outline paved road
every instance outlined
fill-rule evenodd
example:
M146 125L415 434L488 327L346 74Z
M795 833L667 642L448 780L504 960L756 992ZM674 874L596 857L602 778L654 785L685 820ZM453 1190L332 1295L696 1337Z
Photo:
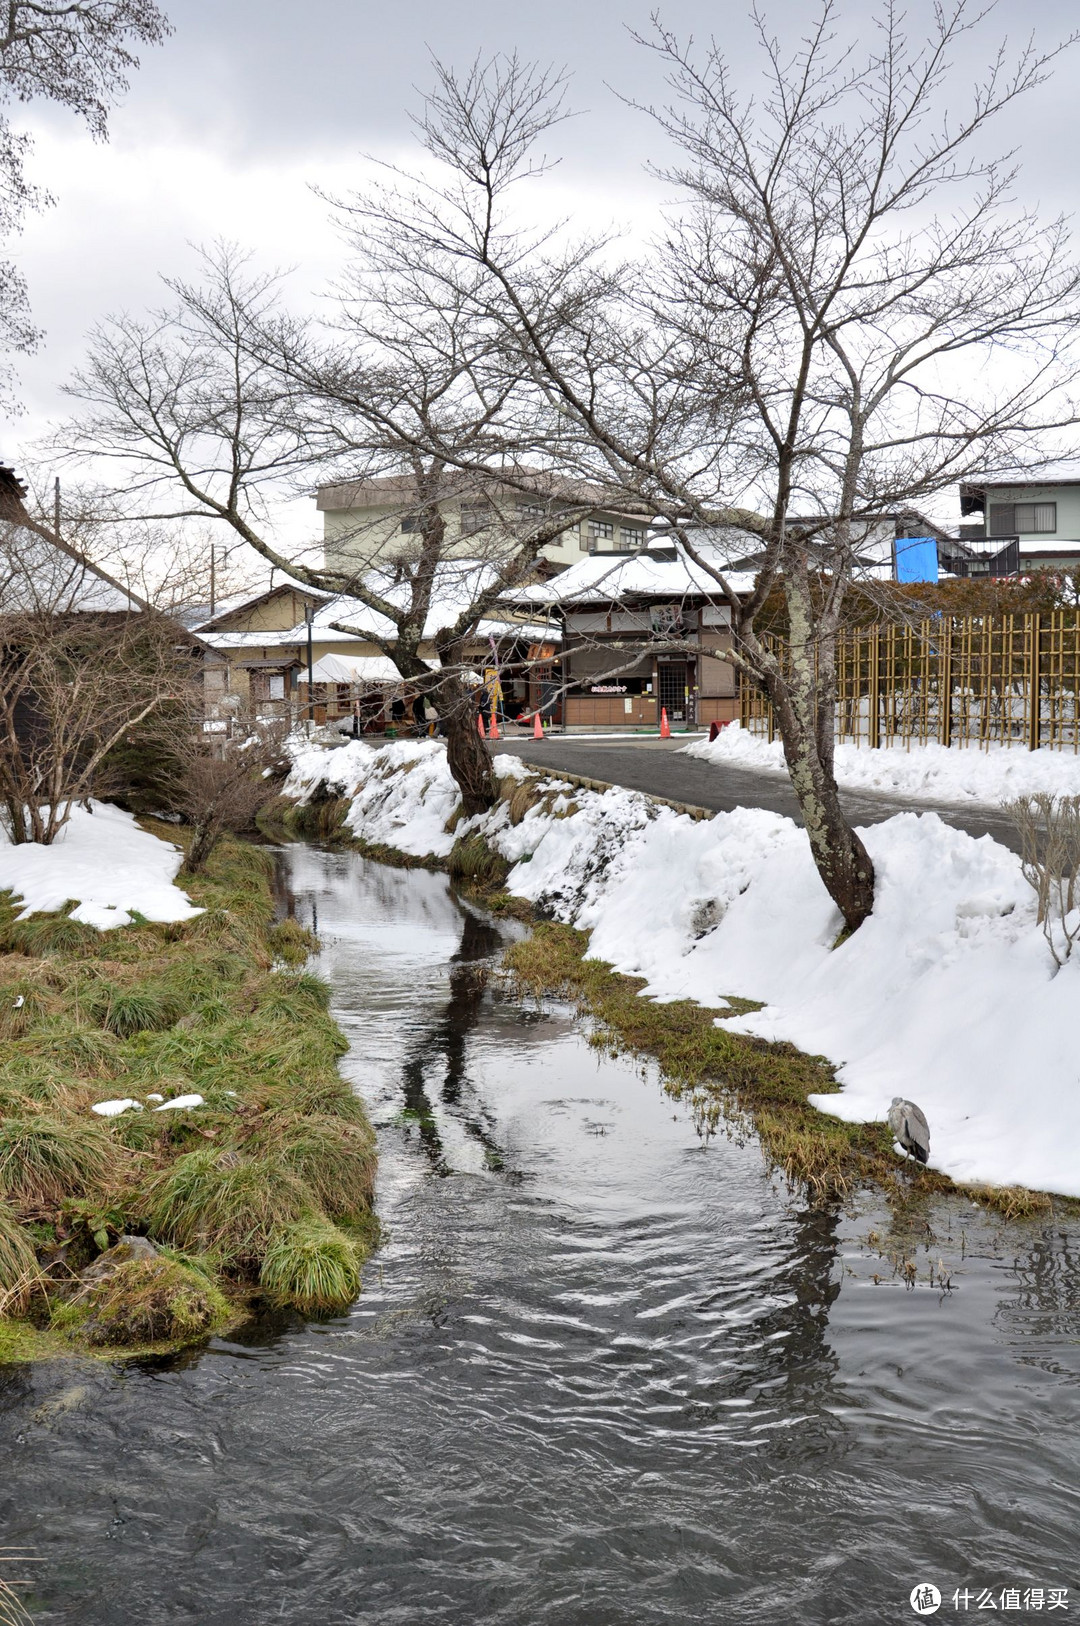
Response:
M787 815L802 823L797 803L785 776L718 766L681 754L685 739L628 738L618 736L588 739L571 736L552 736L542 740L502 740L493 750L514 752L528 762L650 793L667 799L721 811L740 806L758 806ZM904 809L933 810L950 823L978 837L987 834L1016 851L1019 837L1010 821L993 809L959 809L949 804L912 801L859 790L842 791L842 803L855 824L877 823Z

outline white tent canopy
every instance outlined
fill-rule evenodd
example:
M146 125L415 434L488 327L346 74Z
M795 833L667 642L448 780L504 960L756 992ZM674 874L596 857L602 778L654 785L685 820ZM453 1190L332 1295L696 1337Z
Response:
M393 662L386 656L349 656L326 652L313 664L312 675L314 683L396 685L404 682ZM305 683L309 680L306 668L302 668L299 674L299 681Z

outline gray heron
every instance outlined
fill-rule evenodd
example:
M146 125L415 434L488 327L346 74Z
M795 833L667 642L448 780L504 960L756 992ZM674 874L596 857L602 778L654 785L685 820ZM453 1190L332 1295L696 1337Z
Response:
M928 1124L923 1112L913 1103L900 1097L894 1097L889 1110L887 1121L896 1141L902 1146L906 1154L911 1154L922 1164L927 1164L930 1140Z

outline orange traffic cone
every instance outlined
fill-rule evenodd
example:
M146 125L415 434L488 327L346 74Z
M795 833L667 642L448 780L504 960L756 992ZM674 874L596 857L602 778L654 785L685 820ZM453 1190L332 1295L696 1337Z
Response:
M534 724L533 735L534 739L543 739L544 737L541 719L539 711L534 714Z
M482 714L478 713L478 730L481 738L486 738L486 735L483 718Z
M671 738L671 733L666 712L666 708L662 708L659 733L661 738Z
M499 740L500 734L497 721L497 717L494 711L492 713L489 733L488 737L492 740Z

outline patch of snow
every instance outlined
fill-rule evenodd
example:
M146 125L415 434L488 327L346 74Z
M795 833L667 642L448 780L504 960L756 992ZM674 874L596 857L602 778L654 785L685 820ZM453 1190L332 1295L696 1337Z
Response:
M291 773L282 788L282 794L306 803L316 793L352 797L353 804L347 819L348 827L370 843L391 845L413 856L447 856L456 837L443 828L460 802L459 793L447 766L445 746L436 740L396 741L378 748L358 740L329 751L317 748L296 751Z
M198 1107L204 1104L204 1097L197 1093L185 1094L164 1102L153 1109L156 1113L174 1109L185 1109Z
M108 1117L118 1116L128 1110L142 1110L141 1103L132 1098L118 1098L95 1103L91 1106L91 1111L101 1116Z
M1080 794L1080 753L1043 748L1032 753L1021 746L944 747L935 742L885 746L874 749L840 741L836 747L836 775L840 786L876 791L914 801L994 805L1004 800L1039 792L1068 795ZM715 741L701 740L683 748L683 753L718 766L785 774L782 744L750 733L735 722L722 729Z
M0 831L0 890L9 889L22 900L21 919L33 913L60 910L69 899L80 900L72 919L105 930L130 924L132 909L153 922L177 922L202 913L172 882L183 858L180 849L139 828L133 815L109 804L93 801L92 812L78 806L51 845L13 844Z

